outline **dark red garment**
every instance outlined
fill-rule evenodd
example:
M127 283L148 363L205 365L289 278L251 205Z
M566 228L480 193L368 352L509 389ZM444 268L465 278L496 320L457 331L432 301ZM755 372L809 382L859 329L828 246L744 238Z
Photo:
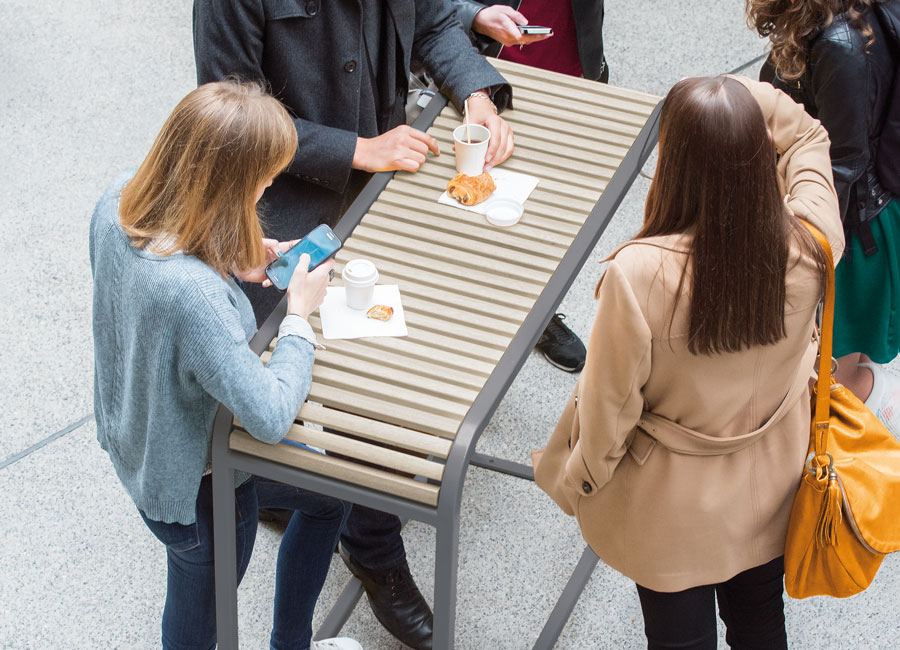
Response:
M549 27L553 28L553 36L548 39L528 45L520 49L518 46L503 47L498 56L501 59L579 77L583 76L577 45L577 37L572 8L570 0L522 0L518 10L527 19L529 24Z

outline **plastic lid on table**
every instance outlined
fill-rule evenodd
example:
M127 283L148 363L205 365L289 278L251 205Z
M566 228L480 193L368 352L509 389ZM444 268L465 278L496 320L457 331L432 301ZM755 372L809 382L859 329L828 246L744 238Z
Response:
M513 199L505 198L493 198L488 201L486 207L485 215L489 223L498 226L504 227L514 225L519 222L523 213L523 205L519 202Z

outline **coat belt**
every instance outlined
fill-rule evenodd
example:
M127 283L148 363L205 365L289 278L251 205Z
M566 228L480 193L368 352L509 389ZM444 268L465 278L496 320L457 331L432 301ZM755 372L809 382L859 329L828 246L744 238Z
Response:
M762 437L789 412L801 397L809 395L808 383L813 370L818 349L814 341L808 347L801 360L796 377L786 396L771 417L760 428L748 433L731 437L716 437L703 434L649 411L643 412L629 446L630 452L641 465L648 455L656 441L674 453L698 456L709 456L729 454L748 447Z

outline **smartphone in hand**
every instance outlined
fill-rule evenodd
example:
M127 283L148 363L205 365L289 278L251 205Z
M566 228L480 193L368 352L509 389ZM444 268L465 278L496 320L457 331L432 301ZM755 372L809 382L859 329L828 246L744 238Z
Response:
M286 290L301 255L306 252L310 257L309 271L311 271L331 257L341 248L342 244L339 238L327 225L321 224L314 229L299 241L285 253L268 265L266 269L266 274L268 278L276 288L282 291Z
M534 25L518 25L519 29L523 35L537 35L552 34L552 28L550 27Z

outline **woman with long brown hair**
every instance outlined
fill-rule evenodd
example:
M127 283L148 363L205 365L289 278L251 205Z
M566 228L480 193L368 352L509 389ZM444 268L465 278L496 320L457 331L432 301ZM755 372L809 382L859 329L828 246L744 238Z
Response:
M263 282L265 265L291 243L263 240L256 205L269 183L293 160L297 133L285 108L258 85L223 82L204 85L187 95L172 112L139 169L117 177L98 203L91 222L90 253L94 284L95 416L99 440L147 527L165 547L168 567L166 599L162 617L162 645L165 650L210 650L216 646L210 459L211 429L218 402L225 404L253 437L273 445L285 437L309 390L316 338L306 318L322 303L333 261L307 272L308 256L302 257L287 290L287 309L270 362L265 366L247 345L256 328L251 304L234 280ZM349 507L345 502L239 472L235 493L238 581L247 568L255 539L259 506L293 510L278 553L271 648L279 650L361 650L350 638L311 642L313 610Z
M814 322L828 260L800 219L818 226L838 256L844 247L824 128L785 95L766 84L725 76L681 80L668 94L661 116L659 158L639 235L614 253L596 290L598 311L589 342L586 366L545 451L535 453L535 479L566 513L576 515L586 540L603 561L637 582L649 648L715 649L716 645L715 600L732 648L787 648L782 601L783 555L789 513L806 453L809 422L808 381L815 355Z
M759 77L788 93L824 125L830 135L832 164L847 244L845 256L836 269L836 303L834 323L834 354L839 363L834 377L857 395L896 436L900 437L900 382L881 368L900 353L900 204L879 176L875 160L880 157L896 162L900 153L894 144L883 145L881 134L890 105L896 65L888 40L874 9L877 0L747 0L748 23L771 42L771 54ZM890 9L900 14L899 0L889 0Z

